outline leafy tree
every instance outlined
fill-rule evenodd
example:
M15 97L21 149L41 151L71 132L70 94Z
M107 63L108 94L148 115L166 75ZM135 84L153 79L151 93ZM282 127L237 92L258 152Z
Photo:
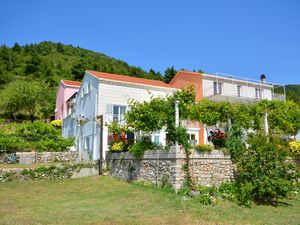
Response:
M20 45L16 42L12 48L13 51L19 53L23 50L22 49Z
M74 65L71 70L71 72L74 76L75 80L82 80L83 77L85 72L88 68L88 64L86 60L82 59L80 61L75 64Z
M175 129L175 101L179 101L180 117L182 119L187 119L187 111L192 107L189 105L194 103L195 95L194 90L191 88L187 89L184 89L176 93L172 96L166 97L152 98L149 102L145 101L141 103L135 101L131 101L129 105L130 111L125 115L126 121L129 127L131 127L136 131L143 131L149 133L157 131L165 127L168 134L168 141L174 142L180 139L181 144L185 145L184 132L186 135L186 131L180 128Z
M169 112L170 105L166 102L166 100L162 98L154 98L149 102L145 101L141 103L140 103L136 101L131 101L130 106L130 110L126 115L126 121L129 127L133 127L136 131L142 131L150 133L161 129L166 123L167 119L169 115L165 112Z
M173 65L172 67L168 67L165 71L164 77L164 81L167 83L169 83L176 74L178 72L174 69Z
M219 122L221 121L221 113L219 110L219 106L217 102L214 102L209 100L203 99L202 101L197 104L195 104L192 110L191 117L193 119L198 121L203 124L210 126L215 125Z
M45 90L43 86L41 86L39 82L25 81L20 80L9 84L1 93L0 98L0 105L3 110L11 116L14 117L15 113L22 110L28 113L31 121L33 121L36 115L36 111L42 104L43 106L48 104L47 99L45 95Z
M286 148L288 147L278 137L272 136L267 136L259 134L252 137L247 140L249 147L244 149L238 160L237 166L239 171L236 183L239 202L250 207L252 200L260 203L275 203L280 199L286 197L297 188L297 180L299 176L294 165L286 161L287 157Z

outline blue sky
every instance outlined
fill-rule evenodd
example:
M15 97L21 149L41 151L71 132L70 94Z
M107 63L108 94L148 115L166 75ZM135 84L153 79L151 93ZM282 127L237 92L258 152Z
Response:
M153 0L149 1L135 0L120 1L114 0L18 0L2 0L0 4L1 11L0 18L0 44L11 45L16 42L20 44L37 43L44 40L63 43L78 46L108 55L125 61L132 65L139 66L147 70L151 68L163 72L168 66L173 66L177 69L185 68L190 70L199 69L212 73L219 72L257 79L261 73L265 73L269 81L287 84L291 83L300 84L300 1L286 0L269 1L265 0L221 0L199 1Z

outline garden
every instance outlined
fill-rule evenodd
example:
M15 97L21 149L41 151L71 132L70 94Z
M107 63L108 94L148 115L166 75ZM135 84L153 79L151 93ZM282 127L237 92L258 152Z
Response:
M186 155L186 163L183 167L185 174L185 183L179 193L196 198L204 204L210 204L214 199L219 197L234 201L242 205L250 207L254 204L268 204L275 205L280 203L283 199L292 198L299 192L299 170L293 162L300 155L300 143L294 140L300 128L300 111L299 106L292 102L286 101L264 101L254 102L247 105L239 103L219 102L204 100L195 104L194 101L195 97L193 88L188 88L165 98L153 98L148 102L141 102L131 101L130 110L125 116L127 122L125 126L115 122L108 124L109 130L118 138L112 140L110 151L115 152L128 151L138 159L142 157L146 150L168 149L168 146L158 146L151 142L151 135L158 130L165 129L167 133L167 141L169 145L179 144ZM190 156L193 151L208 152L213 149L219 149L230 156L237 169L235 181L230 183L225 183L218 187L207 188L198 185L190 171ZM188 120L197 121L208 131L208 127L215 127L215 130L209 132L209 144L192 146L189 142L185 126L175 126L175 101L179 101L179 109L180 121ZM129 142L124 134L129 132L135 132L139 134L138 140Z

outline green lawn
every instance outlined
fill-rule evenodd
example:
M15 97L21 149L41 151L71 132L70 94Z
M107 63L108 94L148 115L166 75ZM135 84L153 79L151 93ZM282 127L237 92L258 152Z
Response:
M284 205L276 207L270 206L256 206L251 209L238 206L233 203L223 201L216 204L207 206L203 205L197 205L193 202L184 200L181 196L152 188L144 187L119 181L110 177L91 177L87 178L64 180L46 180L30 182L17 182L0 184L0 224L103 224L219 224L300 224L300 199L287 201L288 205Z

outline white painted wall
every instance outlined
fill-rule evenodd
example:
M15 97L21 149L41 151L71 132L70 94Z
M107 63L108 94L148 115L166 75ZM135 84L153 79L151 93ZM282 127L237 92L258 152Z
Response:
M241 86L241 98L248 98L255 99L256 97L256 93L255 89L259 87L262 91L262 99L265 99L272 100L272 87L269 85L265 85L261 83L259 83L240 81L235 79L231 79L227 78L225 79L218 77L210 77L204 76L203 79L203 95L204 97L208 97L214 95L214 82L218 82L223 84L223 91L222 95L226 96L237 97L238 97L238 95L237 86Z
M172 94L177 89L155 87L151 86L147 86L135 84L130 84L113 81L100 80L99 85L99 104L98 106L99 114L103 114L106 122L112 122L112 111L110 110L113 105L117 105L126 106L128 111L128 105L129 101L133 99L140 102L146 101L150 101L151 97L159 97L159 96L163 97ZM108 130L105 126L103 132L104 133L103 137L103 145L104 151L108 151ZM161 144L165 146L166 133L162 130L155 134L159 134ZM154 134L152 138L154 140Z
M97 124L95 119L97 114L98 114L97 110L98 86L98 79L88 74L85 74L78 92L76 99L75 111L75 115L73 119L71 114L64 121L63 132L64 136L71 137L67 130L74 129L74 133L76 148L85 159L91 158L95 159L99 157L99 128ZM76 119L80 116L84 116L87 122L79 126ZM84 87L86 89L88 84L90 88L88 93L82 95ZM85 142L88 137L88 141L89 149L85 149Z

